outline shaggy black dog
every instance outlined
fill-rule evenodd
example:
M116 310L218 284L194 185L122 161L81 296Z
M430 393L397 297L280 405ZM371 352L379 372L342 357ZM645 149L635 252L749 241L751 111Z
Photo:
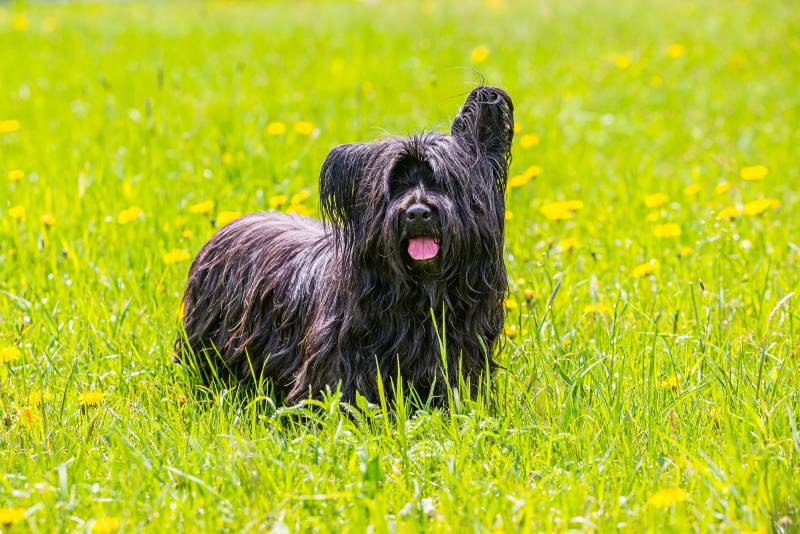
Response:
M205 378L242 383L269 379L278 395L290 404L340 387L343 400L353 403L357 391L374 403L379 399L379 378L388 397L397 376L424 401L440 404L448 397L446 387L456 387L461 379L474 395L485 372L493 367L493 351L503 325L503 300L507 290L503 251L505 203L504 198L514 125L512 100L502 89L481 86L472 91L452 125L450 135L430 133L334 147L320 172L320 202L324 223L304 217L274 213L249 214L225 226L204 246L192 265L184 298L184 334L178 340L179 359L198 368Z

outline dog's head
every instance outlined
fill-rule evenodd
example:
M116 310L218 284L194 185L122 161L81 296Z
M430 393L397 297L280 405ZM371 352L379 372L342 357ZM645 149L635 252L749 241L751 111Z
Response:
M324 163L320 178L321 209L326 223L334 228L338 243L352 258L356 266L390 272L394 276L428 279L444 279L477 262L501 262L505 208L504 197L514 125L512 100L503 90L480 86L472 91L452 125L450 135L428 133L404 138L389 138L377 142L342 145L332 150Z

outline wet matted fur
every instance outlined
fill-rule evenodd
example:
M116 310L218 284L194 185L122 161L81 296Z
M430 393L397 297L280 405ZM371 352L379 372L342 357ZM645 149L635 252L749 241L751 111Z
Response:
M341 387L343 400L352 402L357 391L373 402L379 400L378 375L388 396L397 375L423 399L439 404L446 398L445 386L455 387L462 378L474 394L481 378L493 365L493 352L503 324L503 300L508 289L503 254L505 204L504 199L514 124L512 101L503 90L481 86L471 92L452 125L450 135L430 133L334 147L324 162L320 177L320 204L324 222L295 215L261 213L244 216L221 229L203 248L192 264L184 297L184 329L177 341L178 359L199 369L204 378L243 383L266 379L288 404Z

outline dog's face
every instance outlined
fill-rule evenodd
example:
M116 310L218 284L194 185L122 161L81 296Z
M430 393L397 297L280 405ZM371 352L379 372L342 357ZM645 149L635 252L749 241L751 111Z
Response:
M450 135L426 134L404 138L391 138L376 142L345 145L335 148L327 158L320 177L321 208L326 221L337 229L336 236L357 266L389 273L393 278L432 279L450 278L480 262L501 262L505 208L504 197L513 131L513 106L507 94L498 88L480 87L470 94L452 126Z

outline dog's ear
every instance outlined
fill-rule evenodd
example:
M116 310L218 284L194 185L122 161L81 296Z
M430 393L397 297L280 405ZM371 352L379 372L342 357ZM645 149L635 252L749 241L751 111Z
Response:
M504 168L507 174L514 131L513 104L511 99L507 93L500 88L482 86L474 89L467 98L461 110L452 125L451 130L452 136L468 150L480 158L489 158L490 162Z
M324 219L329 222L340 227L353 223L356 215L356 206L357 190L363 179L374 145L363 143L354 143L335 147L329 154L323 164L319 179L320 199L320 208Z

